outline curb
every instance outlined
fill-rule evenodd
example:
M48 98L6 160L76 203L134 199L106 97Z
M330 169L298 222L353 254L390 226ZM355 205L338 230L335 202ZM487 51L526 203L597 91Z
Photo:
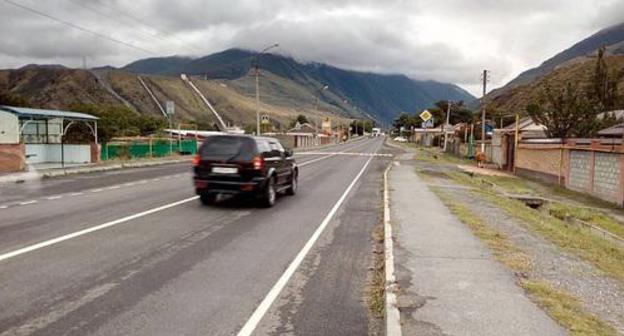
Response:
M13 174L2 177L0 177L0 184L11 183L22 183L28 181L36 180L44 178L51 178L71 175L102 172L125 169L149 167L170 164L189 162L190 158L186 158L182 159L161 161L131 162L101 166L91 167L70 168L64 169L53 170L45 172L26 172Z
M401 336L402 334L399 310L397 306L397 298L398 286L394 270L393 238L392 227L390 223L390 212L388 186L388 174L394 162L385 169L383 176L384 189L383 194L384 209L383 213L384 231L385 263L385 278L386 282L385 291L386 329L386 336Z

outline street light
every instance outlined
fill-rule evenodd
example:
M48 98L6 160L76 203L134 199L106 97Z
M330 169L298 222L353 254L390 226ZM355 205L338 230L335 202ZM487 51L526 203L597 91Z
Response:
M255 75L256 97L256 135L260 135L260 109L259 105L260 101L259 94L259 57L264 53L271 49L280 46L276 43L263 49L263 50L259 52L254 55Z
M328 85L324 85L320 88L319 88L316 99L315 108L315 112L318 113L318 111L320 103L320 97L323 91L327 90L329 87ZM322 128L322 118L323 117L319 116L319 121L320 119L321 123L319 123L319 128Z

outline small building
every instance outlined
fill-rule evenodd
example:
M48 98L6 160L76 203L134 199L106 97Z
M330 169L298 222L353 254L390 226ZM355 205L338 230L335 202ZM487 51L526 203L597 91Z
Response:
M67 164L84 164L98 161L99 149L97 143L97 117L82 113L55 110L5 106L0 106L0 172L23 171L27 165L36 165L48 167L63 167ZM86 143L75 143L69 144L65 143L65 136L70 128L78 124L85 124L93 140Z

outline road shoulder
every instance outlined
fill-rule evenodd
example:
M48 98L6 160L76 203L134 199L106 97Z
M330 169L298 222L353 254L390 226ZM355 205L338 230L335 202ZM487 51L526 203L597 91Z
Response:
M400 289L398 300L404 334L433 335L453 334L506 335L562 335L567 333L526 297L522 289L516 285L513 274L496 261L486 246L464 225L454 216L415 173L410 154L406 154L400 161L400 165L393 168L390 173L391 221L395 229L397 276Z

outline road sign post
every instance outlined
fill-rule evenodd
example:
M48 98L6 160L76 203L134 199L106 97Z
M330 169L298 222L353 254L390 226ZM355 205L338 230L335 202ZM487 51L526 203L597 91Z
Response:
M170 132L170 136L169 140L170 144L170 153L168 154L172 155L173 153L173 145L172 141L173 135L173 123L172 119L175 112L175 105L173 101L166 101L166 113L168 117L169 126Z

